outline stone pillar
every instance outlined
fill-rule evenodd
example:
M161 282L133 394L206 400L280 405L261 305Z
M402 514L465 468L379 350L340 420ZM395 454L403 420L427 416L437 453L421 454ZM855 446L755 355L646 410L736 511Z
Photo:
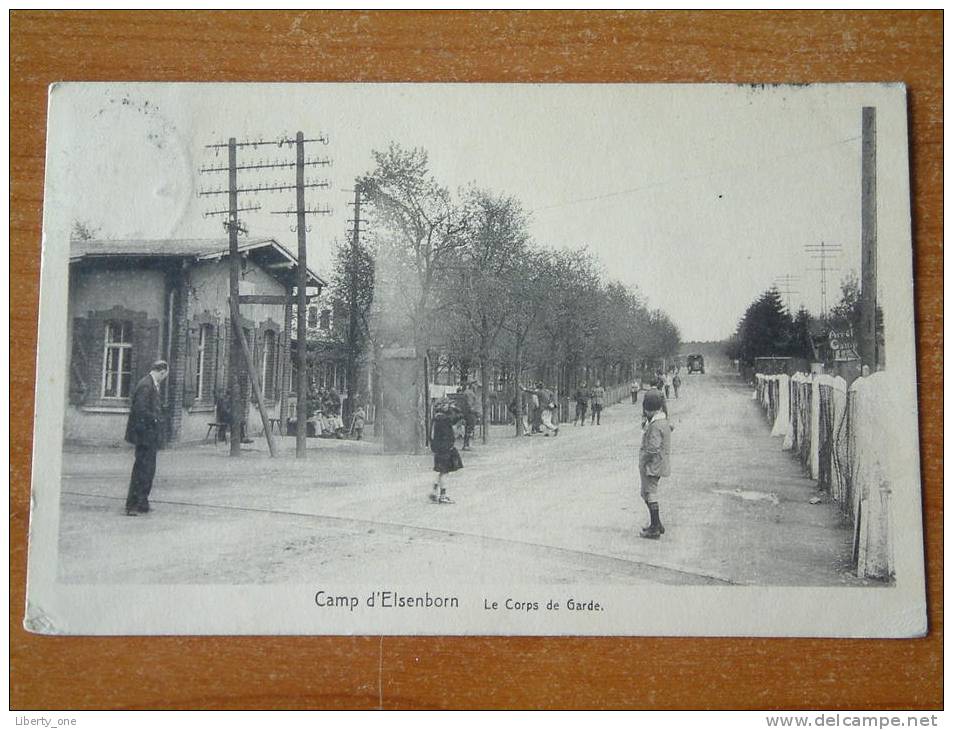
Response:
M380 366L381 379L380 383L382 407L377 415L382 424L382 448L386 453L418 453L421 445L419 436L420 422L423 416L421 412L423 365L413 348L392 348L382 350Z

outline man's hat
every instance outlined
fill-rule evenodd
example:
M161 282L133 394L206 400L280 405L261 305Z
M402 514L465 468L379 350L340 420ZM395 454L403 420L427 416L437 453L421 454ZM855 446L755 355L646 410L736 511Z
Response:
M154 361L150 368L151 371L168 371L169 367L168 363L164 360L158 360Z
M656 411L661 409L664 402L664 398L661 392L655 389L646 392L643 401L643 410L648 411Z

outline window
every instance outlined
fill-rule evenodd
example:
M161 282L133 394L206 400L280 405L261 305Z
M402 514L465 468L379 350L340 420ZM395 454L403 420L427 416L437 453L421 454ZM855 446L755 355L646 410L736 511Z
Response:
M319 328L324 331L330 331L330 325L331 313L330 309L322 309L320 316L320 321Z
M313 305L308 307L308 317L307 326L310 328L314 328L318 326L318 307Z
M275 385L276 343L275 332L272 330L265 330L264 335L262 353L263 360L261 369L263 381L263 398L267 401L273 401L275 398Z
M213 397L215 363L215 336L214 325L204 324L199 327L199 333L196 362L196 398L201 401L211 402Z
M102 398L128 398L130 394L131 376L132 332L132 323L125 320L110 320L105 323L104 365L102 388Z

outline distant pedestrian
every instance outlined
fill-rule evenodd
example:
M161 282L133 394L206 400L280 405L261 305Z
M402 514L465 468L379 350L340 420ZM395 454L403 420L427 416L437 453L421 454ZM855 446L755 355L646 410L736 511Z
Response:
M230 399L227 394L219 393L216 399L216 420L220 425L218 429L217 441L226 441L226 432L235 427L231 414ZM243 415L239 421L238 428L240 442L244 444L253 443L247 436L246 428L249 404L247 400L243 397L240 403Z
M341 399L340 395L332 385L325 393L325 414L332 417L336 417L340 415L341 407Z
M523 389L525 392L532 393L539 405L539 409L540 429L545 431L544 435L548 437L549 435L558 436L558 425L553 424L553 416L555 409L555 395L539 381L536 384L535 390Z
M630 388L631 404L637 404L638 396L639 391L641 387L641 382L637 379L633 379L630 384Z
M592 409L591 424L601 425L601 414L604 405L605 391L601 384L601 380L597 380L595 387L592 388L590 395L590 404Z
M357 408L352 416L352 420L351 429L356 440L362 440L364 427L366 418L366 412L364 406L362 405Z
M674 396L677 400L679 397L679 390L682 382L679 374L677 370L672 377L672 385L674 392Z
M530 394L530 401L529 405L530 409L529 418L531 425L531 433L541 433L542 429L542 422L541 417L542 413L540 401L536 390L541 387L541 383L537 382L534 388L526 391Z
M526 417L526 412L527 406L526 399L521 399L522 412L518 412L517 407L517 396L515 393L508 406L508 411L520 425L520 432L522 436L530 436L528 421Z
M672 386L673 377L671 371L668 371L663 377L664 393L667 400L670 396L670 390Z
M135 516L149 512L151 508L148 500L153 484L156 468L157 451L159 446L162 414L159 387L168 375L168 363L159 359L151 365L150 372L139 381L134 390L124 439L135 446L135 460L131 475L125 506L126 515Z
M649 510L650 524L641 530L641 536L648 539L657 539L666 531L659 517L659 485L661 477L668 477L671 473L670 459L672 430L662 408L664 401L661 393L655 390L648 391L643 400L643 408L646 416L639 456L639 468L642 498Z
M580 426L584 426L588 410L590 395L586 382L582 382L576 390L574 394L575 410L575 415L573 423L574 427L578 421Z
M341 416L341 410L342 400L340 394L332 385L326 392L326 411L325 415L330 419L332 430L335 436L342 438L344 434L344 425Z
M540 420L542 428L546 430L545 436L553 435L557 437L559 432L558 419L558 412L555 392L544 386L537 390L537 395L539 399L541 412Z
M475 383L472 381L463 386L461 392L463 396L462 400L463 414L465 425L463 450L470 450L470 444L475 432L475 427L477 420L478 399L475 390Z
M217 390L215 395L216 421L219 424L216 433L216 441L226 442L228 428L231 423L230 411L228 407L228 400L226 396L221 390Z
M431 448L434 458L433 470L437 475L430 498L434 503L447 504L453 503L447 492L446 475L463 468L463 462L454 444L455 440L454 424L463 418L462 413L445 398L436 403L436 410L432 423Z

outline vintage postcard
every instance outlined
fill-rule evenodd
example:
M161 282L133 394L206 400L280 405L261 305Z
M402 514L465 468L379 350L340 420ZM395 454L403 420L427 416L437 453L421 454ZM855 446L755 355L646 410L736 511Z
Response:
M806 85L182 84L64 83L50 88L26 628L56 634L407 634L913 637L926 631L915 351L906 90L899 84Z

